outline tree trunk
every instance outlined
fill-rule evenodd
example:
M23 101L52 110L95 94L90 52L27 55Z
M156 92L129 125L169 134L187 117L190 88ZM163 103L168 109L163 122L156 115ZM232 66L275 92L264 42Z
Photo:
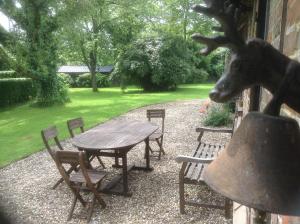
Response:
M91 80L92 90L93 92L97 92L98 90L97 86L96 73L95 69L94 68L91 72Z
M97 92L98 91L97 84L96 74L97 70L96 72L97 66L97 45L94 45L94 48L92 52L90 52L90 66L91 78L91 82L92 90L93 92Z
M184 18L183 25L183 36L184 40L187 40L187 33L188 17L188 12L190 7L189 5L189 1L187 0L184 3L184 7L183 5L184 11L184 16L183 20Z

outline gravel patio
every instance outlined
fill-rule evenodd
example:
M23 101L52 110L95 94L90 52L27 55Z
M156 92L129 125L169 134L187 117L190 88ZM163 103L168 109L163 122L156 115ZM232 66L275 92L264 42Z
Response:
M187 207L187 214L181 216L179 212L178 175L180 167L174 160L177 155L190 155L192 150L196 147L197 134L195 132L195 128L201 125L204 114L199 112L203 100L193 100L189 101L181 101L149 106L134 110L114 119L125 119L146 120L146 109L165 108L166 112L164 147L167 154L159 161L155 158L151 158L151 166L155 168L153 172L134 171L129 174L129 187L134 196L130 197L102 195L108 206L104 210L96 206L91 223L128 223L135 224L154 223L188 223L211 224L222 224L231 223L231 220L225 220L223 211L200 208ZM14 223L86 223L84 210L78 202L72 221L66 222L67 215L71 205L72 194L66 184L62 184L55 190L50 189L60 176L54 163L47 151L43 150L24 159L14 163L0 170L0 196L1 210L5 211ZM188 189L188 193L204 200L221 201L222 197L210 191L208 187L198 186ZM128 153L128 163L138 163L143 160L144 144L140 144ZM209 135L205 136L206 141L226 141L228 136L219 134L213 136ZM116 172L111 166L115 160L111 158L102 158L109 172ZM67 148L72 148L71 143L67 140L62 144Z

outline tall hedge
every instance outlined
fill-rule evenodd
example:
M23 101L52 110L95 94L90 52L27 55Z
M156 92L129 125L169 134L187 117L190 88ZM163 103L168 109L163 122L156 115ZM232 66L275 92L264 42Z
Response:
M16 72L14 71L8 70L10 71L0 71L0 79L11 78L17 78L18 77Z
M33 83L31 79L27 78L11 78L7 79L0 79L0 107L3 107L15 104L16 103L24 102L30 99L35 95L35 91L33 87Z

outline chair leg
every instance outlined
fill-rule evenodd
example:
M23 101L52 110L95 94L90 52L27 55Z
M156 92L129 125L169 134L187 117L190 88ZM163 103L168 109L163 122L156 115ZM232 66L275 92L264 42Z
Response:
M104 208L106 207L106 203L105 202L102 198L99 193L96 189L98 189L100 185L97 185L95 189L95 186L91 186L91 185L87 187L92 191L92 192L97 200L103 209Z
M60 178L53 186L52 188L53 190L57 188L59 184L60 184L65 180L62 178Z
M91 205L88 211L87 222L88 224L90 222L94 208L96 200L96 198L94 194Z
M158 138L160 139L156 139L157 144L158 144L160 149L165 156L166 154L163 148L163 137Z
M166 155L166 154L163 148L163 137L162 135L160 142L160 146L163 154Z
M149 145L149 150L152 154L153 152L153 151L151 147L150 148L150 143Z
M184 183L182 178L180 176L179 181L179 194L180 204L179 202L180 206L179 204L180 208L180 212L181 214L185 214L185 203L184 188Z
M159 139L161 140L157 139L156 140L157 143L159 147L160 152L159 150L159 160L161 156L161 154L162 152L165 156L166 154L163 148L162 143L162 138Z
M179 173L179 200L180 212L181 214L185 214L185 203L184 186L184 173L187 166L187 164L185 161L182 165L182 166Z
M231 204L232 204L230 199L226 198L225 201L225 217L226 219L230 219L232 215L232 211L231 207L232 208Z
M71 207L68 217L68 219L66 220L70 221L72 217L75 207L77 201L77 197L75 194L73 200Z
M156 141L159 147L159 151L158 160L162 159L161 158L161 155L162 151L160 143L158 139L156 139Z
M56 189L57 186L63 182L64 182L64 179L61 177L54 185L52 188L53 190ZM69 174L78 168L74 167L71 167L67 172L67 174Z
M103 169L107 169L106 168L103 162L99 156L97 156L97 158L99 162L103 168Z

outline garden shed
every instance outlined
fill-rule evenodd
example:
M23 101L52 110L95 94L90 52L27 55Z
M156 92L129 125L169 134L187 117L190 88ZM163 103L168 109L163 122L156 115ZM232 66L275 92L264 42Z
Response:
M88 67L89 66L71 66L67 65L59 67L58 72L59 73L64 73L68 74L72 76L77 76L81 74L87 73L91 72L90 71ZM98 66L96 70L98 72L102 74L109 74L114 70L114 66L112 65L108 65L106 66Z
M249 12L244 31L245 35L249 38L258 37L266 40L281 52L292 59L299 61L300 57L300 0L253 0L251 1L243 1L251 8L251 12ZM250 111L262 111L273 95L265 89L260 87L254 87L243 92L243 110L245 115ZM233 224L249 224L253 223L253 210L235 203L233 209ZM291 224L300 223L300 218L283 216L273 214L268 217L268 223L275 224ZM284 105L281 110L281 114L296 119L299 123L300 119L300 114L295 111L286 105Z

